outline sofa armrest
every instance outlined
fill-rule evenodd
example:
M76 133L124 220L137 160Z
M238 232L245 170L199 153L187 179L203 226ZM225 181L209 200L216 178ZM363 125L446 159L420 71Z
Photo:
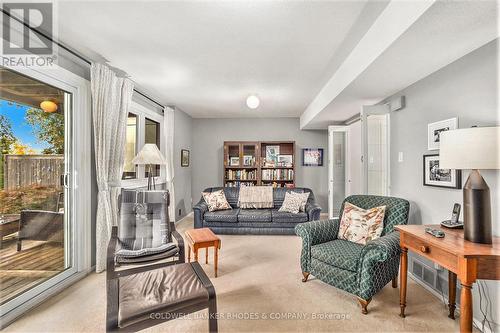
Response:
M307 212L308 217L308 221L312 221L319 220L321 211L322 209L320 205L316 203L307 203L305 209L306 214Z
M399 256L401 252L399 237L399 232L394 231L386 235L376 239L369 242L364 246L362 250L361 257L364 261L367 259L371 261L382 262L387 260L392 257Z
M302 238L301 267L303 272L310 272L311 254L311 247L314 245L324 243L336 239L339 228L339 223L338 219L333 219L331 220L320 220L298 224L295 228L295 233Z
M204 215L208 210L208 206L202 197L201 199L194 207L193 205L194 217L194 227L197 228L201 228L203 227L203 223Z

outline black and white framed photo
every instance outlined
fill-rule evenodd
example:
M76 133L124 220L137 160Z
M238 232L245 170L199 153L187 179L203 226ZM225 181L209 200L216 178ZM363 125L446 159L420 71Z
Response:
M438 154L423 155L423 185L428 186L442 187L446 188L461 189L462 186L461 181L461 170L449 169L440 169L439 164L440 159Z
M458 118L456 117L428 124L428 150L438 150L440 147L440 136L442 132L450 130L454 130L458 128Z
M303 161L302 165L305 166L323 166L323 149L321 148L305 148L303 149L302 150L302 161Z
M189 167L190 157L190 151L186 149L181 149L181 167Z

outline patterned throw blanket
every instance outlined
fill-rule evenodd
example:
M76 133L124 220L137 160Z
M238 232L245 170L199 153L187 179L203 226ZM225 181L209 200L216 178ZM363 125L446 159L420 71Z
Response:
M241 186L239 193L239 207L244 209L248 209L269 208L273 208L274 205L273 200L273 188L269 186Z

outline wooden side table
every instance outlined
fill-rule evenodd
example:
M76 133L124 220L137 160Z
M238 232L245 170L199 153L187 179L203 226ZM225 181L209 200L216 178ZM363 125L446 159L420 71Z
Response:
M500 280L500 237L493 237L493 244L479 244L465 240L463 230L451 229L444 228L438 225L399 225L394 228L400 232L401 260L400 285L400 316L405 318L408 261L406 256L409 249L448 269L449 273L449 318L454 319L456 289L457 276L461 283L460 332L472 332L472 317L473 312L472 301L472 288L477 279ZM425 232L426 226L445 231L445 238L437 238Z
M194 260L198 262L198 250L201 248L205 248L205 260L208 265L208 251L209 247L214 247L214 265L215 277L217 277L218 261L218 251L221 247L221 240L208 228L202 228L198 229L190 229L185 232L188 249L188 263L191 259L191 249L194 254Z

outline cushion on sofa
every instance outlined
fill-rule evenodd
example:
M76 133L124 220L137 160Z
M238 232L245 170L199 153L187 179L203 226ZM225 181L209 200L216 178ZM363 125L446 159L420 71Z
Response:
M210 222L238 222L238 217L239 209L233 209L229 210L225 210L210 212L205 213L204 217L205 221Z
M267 209L240 209L238 216L238 221L241 222L271 222L271 210Z
M202 192L202 195L207 205L210 212L222 210L231 209L232 208L228 202L226 198L223 190L217 190L219 191L207 192Z
M359 262L363 245L348 241L336 239L328 242L312 246L311 249L311 257L333 266L356 273Z
M306 222L308 221L308 217L307 213L303 212L300 212L296 214L280 211L276 209L275 209L271 211L272 221L274 223L290 222L295 223L302 222Z

